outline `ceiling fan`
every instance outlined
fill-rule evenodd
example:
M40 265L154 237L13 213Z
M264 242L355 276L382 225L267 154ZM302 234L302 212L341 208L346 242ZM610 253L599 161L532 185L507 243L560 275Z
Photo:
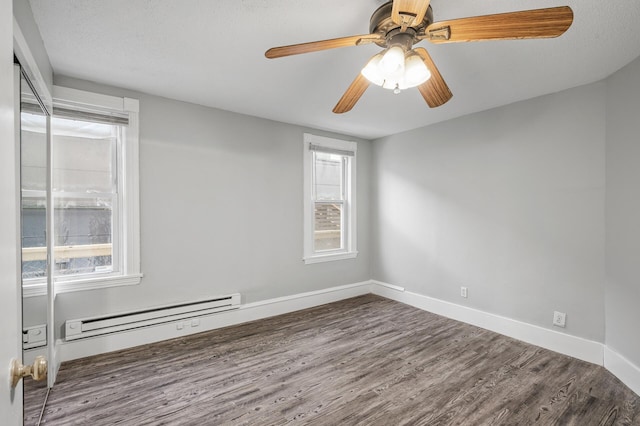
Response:
M402 90L416 86L431 109L445 104L453 95L426 49L422 48L413 48L414 44L426 39L433 43L447 43L492 40L546 38L561 36L573 22L573 13L571 7L565 6L489 15L434 22L430 0L392 0L379 7L370 18L370 34L350 36L332 39L271 48L264 53L269 59L336 48L374 43L385 49L372 57L348 88L333 110L334 113L344 113L351 110L371 83L398 93Z

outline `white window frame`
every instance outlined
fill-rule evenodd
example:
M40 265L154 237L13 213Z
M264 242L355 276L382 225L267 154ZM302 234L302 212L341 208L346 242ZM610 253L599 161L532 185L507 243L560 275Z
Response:
M117 218L113 228L113 255L119 257L113 261L118 267L118 271L113 273L69 276L54 276L54 293L60 293L139 284L143 275L140 269L140 227L139 204L139 100L129 98L111 96L57 86L53 86L53 102L67 108L92 109L107 113L111 112L128 115L129 125L122 127L123 136L122 169L118 170L118 187ZM23 293L25 297L46 295L46 282L40 278L23 282Z
M304 249L303 260L305 264L309 264L355 258L358 253L357 249L356 196L356 168L357 146L356 142L336 139L304 133L303 161L304 187L303 191L304 207ZM353 156L344 156L348 159L345 166L344 187L344 198L342 216L342 225L341 229L343 245L341 249L323 251L319 252L314 251L315 198L314 191L314 151L310 149L310 145L318 146L329 150L353 152Z

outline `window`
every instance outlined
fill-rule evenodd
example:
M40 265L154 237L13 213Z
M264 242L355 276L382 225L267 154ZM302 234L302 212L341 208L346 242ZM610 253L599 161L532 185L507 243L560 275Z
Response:
M315 263L356 257L356 226L355 185L356 155L357 143L304 134L304 263Z
M50 192L53 200L54 281L56 292L61 292L140 283L138 172L138 100L113 97L54 86L54 106L51 124L52 164ZM46 250L36 237L44 234L46 188L36 187L31 182L43 182L41 175L48 173L41 160L30 156L29 139L23 136L22 185L23 284L28 293L36 295L45 286Z

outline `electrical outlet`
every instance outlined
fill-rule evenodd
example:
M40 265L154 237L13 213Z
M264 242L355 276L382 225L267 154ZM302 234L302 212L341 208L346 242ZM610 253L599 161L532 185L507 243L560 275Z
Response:
M566 323L566 313L559 312L554 310L553 325L564 328Z
M467 298L468 296L468 294L467 287L461 287L461 295L463 298Z

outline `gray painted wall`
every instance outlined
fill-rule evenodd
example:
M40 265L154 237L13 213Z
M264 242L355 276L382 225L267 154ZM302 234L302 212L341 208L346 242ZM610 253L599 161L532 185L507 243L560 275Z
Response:
M567 313L566 333L602 342L604 338L604 303L605 95L605 82L589 85L479 113L374 141L372 172L372 228L373 232L372 275L374 279L401 286L411 291L552 329L553 310ZM460 297L460 286L468 287L468 299Z
M640 128L640 57L607 79L607 138L606 161L607 168L606 179L606 220L607 242L606 271L607 275L606 292L606 344L612 349L625 357L636 365L640 367L640 341L638 330L640 323Z
M357 163L358 241L360 253L356 259L309 265L303 265L302 164L303 133L307 132L350 140L355 139L319 131L147 95L110 88L57 76L55 84L102 93L137 98L140 102L141 247L143 279L141 285L57 295L56 314L58 328L64 320L237 292L243 293L243 302L251 302L369 280L369 209L370 141L359 140Z

